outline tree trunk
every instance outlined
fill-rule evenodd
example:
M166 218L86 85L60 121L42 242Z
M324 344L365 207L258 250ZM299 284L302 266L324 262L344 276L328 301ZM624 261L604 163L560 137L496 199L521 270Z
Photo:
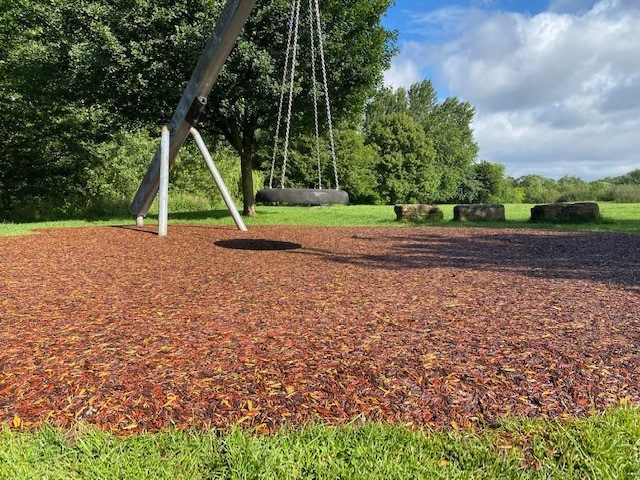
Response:
M241 157L241 179L243 196L244 210L244 214L248 216L255 216L255 196L253 179L252 158L252 150L250 146L244 148Z

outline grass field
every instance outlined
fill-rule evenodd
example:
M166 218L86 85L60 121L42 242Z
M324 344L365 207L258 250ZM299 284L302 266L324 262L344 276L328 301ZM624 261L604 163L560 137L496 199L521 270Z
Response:
M6 429L0 433L0 478L5 479L249 479L468 479L634 479L640 477L640 411L623 408L604 415L583 420L563 421L511 421L479 433L457 432L421 433L403 427L371 424L333 428L312 426L296 431L283 430L273 436L251 436L236 429L227 435L178 431L118 438L84 426L68 432L47 428L34 433L16 433Z
M398 226L392 206L334 206L313 208L295 207L259 207L257 216L247 220L248 226L267 225L334 226ZM498 228L542 228L568 230L605 231L640 233L640 204L615 204L601 203L602 220L585 224L532 224L528 222L532 205L518 204L507 205L507 222L495 224L480 224ZM132 224L131 219L126 216L103 220L75 220L51 222L17 224L13 223L0 223L0 236L9 236L27 234L35 229ZM226 211L217 210L205 212L173 213L170 217L170 223L177 224L233 225L232 221ZM453 222L453 205L442 206L446 218L438 226L467 227L480 226L472 224L459 224ZM150 218L149 223L154 223L154 219Z

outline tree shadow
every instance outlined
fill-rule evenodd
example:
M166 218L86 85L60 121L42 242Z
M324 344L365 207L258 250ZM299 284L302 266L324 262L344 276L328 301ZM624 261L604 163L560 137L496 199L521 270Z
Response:
M361 254L343 254L322 250L305 249L305 253L320 256L332 262L356 265L361 267L393 270L447 268L515 273L532 277L594 281L621 285L640 292L640 236L605 233L517 233L496 231L492 233L469 231L462 235L450 234L439 232L413 232L408 230L406 235L378 235L375 246L381 253Z

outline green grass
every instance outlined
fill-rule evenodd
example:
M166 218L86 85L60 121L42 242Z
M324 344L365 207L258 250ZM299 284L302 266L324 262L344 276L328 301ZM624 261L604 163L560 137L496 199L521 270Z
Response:
M401 224L396 222L392 206L335 206L314 208L294 207L259 207L257 216L246 221L249 226L270 225L330 226L395 226L416 224ZM624 232L640 234L640 204L617 204L601 203L602 220L585 224L532 224L528 222L532 205L515 204L507 205L507 222L501 223L461 224L452 222L453 216L453 205L442 206L446 219L436 225L455 227L474 227L479 226L497 228L540 228L564 230ZM35 223L0 223L0 236L11 236L27 234L37 229L131 224L132 220L126 216L101 220L77 220ZM205 212L173 213L170 219L171 224L229 225L233 224L226 211L217 210ZM153 224L155 219L150 218L148 223Z
M36 432L18 433L6 429L0 432L0 478L7 479L356 479L596 479L640 479L640 410L622 408L602 416L570 421L507 421L497 428L474 433L468 431L423 433L396 426L370 424L339 427L310 426L299 430L282 430L271 436L255 436L236 429L225 436L215 432L169 432L118 437L81 425L73 431L62 431L47 427Z

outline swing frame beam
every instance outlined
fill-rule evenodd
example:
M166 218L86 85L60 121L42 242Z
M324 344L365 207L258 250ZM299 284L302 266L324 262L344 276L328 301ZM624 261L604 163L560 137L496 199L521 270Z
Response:
M206 99L218 77L255 5L256 0L227 0L216 26L205 47L202 55L177 106L167 127L169 140L164 152L168 170L175 162L177 155L191 131L196 126L198 118L206 105ZM163 156L163 149L160 145L150 165L130 206L129 210L136 220L137 225L142 226L150 208L160 190L161 167Z

